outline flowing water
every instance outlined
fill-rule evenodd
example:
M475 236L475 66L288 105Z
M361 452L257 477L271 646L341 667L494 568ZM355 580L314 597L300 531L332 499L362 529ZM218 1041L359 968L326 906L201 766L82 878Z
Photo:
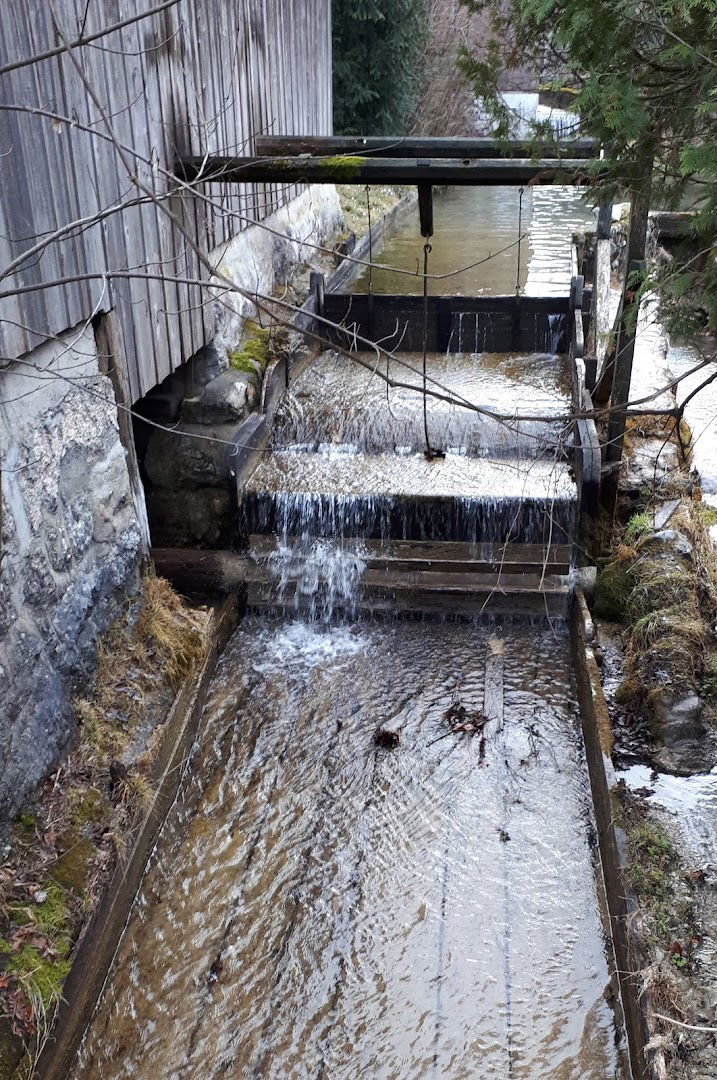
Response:
M425 1078L430 1076L602 1080L625 1075L613 1009L609 954L596 886L594 825L573 691L568 637L547 628L422 622L313 628L305 623L248 620L236 633L221 661L207 708L206 728L152 860L96 1017L82 1047L73 1078L346 1077ZM445 712L457 702L487 720L481 735L447 735ZM379 750L372 739L377 725L389 721L403 729L398 750Z
M219 662L196 746L152 857L99 1005L72 1072L74 1080L257 1078L495 1078L499 1080L624 1080L628 1077L608 923L606 918L567 630L563 622L457 619L457 594L468 593L468 611L479 611L464 581L475 568L509 568L537 559L536 588L543 587L547 569L567 566L576 510L576 488L568 467L570 375L561 357L470 355L429 356L428 381L445 396L428 400L425 419L432 447L445 455L427 459L418 357L405 355L400 388L387 389L373 370L325 353L295 383L276 416L271 447L248 482L242 508L257 560L265 558L281 597L290 585L310 600L308 619L246 617ZM436 264L450 266L515 236L517 193L500 191L462 189L436 200ZM354 621L358 593L367 574L430 578L436 561L443 569L445 621L426 619ZM524 206L534 238L546 204L562 233L571 228L574 195L526 191ZM550 265L552 287L565 292L565 242L552 237L527 274L539 283ZM465 291L513 291L514 252L480 278L464 279ZM373 738L383 724L400 735L395 749L382 749ZM490 212L491 226L476 246L467 238ZM466 410L446 397L456 394L481 408ZM458 715L470 730L451 729ZM386 249L390 262L404 241ZM561 327L549 327L557 348Z
M504 295L515 293L517 287L531 295L566 295L569 291L571 271L570 243L573 233L595 225L595 211L586 204L577 188L555 186L526 188L521 199L518 187L450 187L434 193L434 234L430 239L429 274L450 276L430 281L431 294L476 296L481 294ZM412 273L403 275L373 267L371 273L371 289L377 293L421 293L424 239L420 235L417 209L414 216L398 234L388 239L376 259L383 265ZM353 292L369 292L369 271L364 270L352 286ZM453 271L471 266L457 275ZM524 236L519 246L518 235Z

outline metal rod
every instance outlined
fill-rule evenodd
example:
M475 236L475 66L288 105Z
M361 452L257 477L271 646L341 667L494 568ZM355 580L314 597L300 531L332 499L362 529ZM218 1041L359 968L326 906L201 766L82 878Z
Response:
M518 232L517 259L516 286L516 295L520 295L520 281L521 259L522 237L522 203L524 191L524 187L522 185L519 190L519 209Z
M427 416L427 346L428 324L428 257L431 250L430 242L426 241L424 248L423 293L424 304L423 347L422 372L423 380L423 414L426 455L430 458L432 454L429 438Z

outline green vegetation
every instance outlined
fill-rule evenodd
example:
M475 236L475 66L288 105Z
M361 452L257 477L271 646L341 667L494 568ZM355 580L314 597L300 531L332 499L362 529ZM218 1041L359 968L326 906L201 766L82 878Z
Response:
M617 557L600 569L596 583L594 606L596 615L609 621L621 622L625 616L630 595L634 586L634 580L630 564L625 558Z
M343 0L334 0L332 8L334 127L337 134L362 134L371 135L404 134L411 115L419 81L419 64L425 43L427 23L426 0Z
M630 881L639 901L648 934L665 948L673 965L681 971L689 965L689 947L694 931L694 886L687 876L672 839L663 826L647 817L644 812L633 807L632 814L636 819L627 832L630 859L629 866Z
M62 983L69 970L72 920L66 892L59 884L50 881L45 888L36 894L40 900L28 905L16 903L9 906L10 937L0 939L0 962L5 972L16 979L19 986L30 1001L41 1005L45 1011L59 999Z
M626 658L626 678L617 691L617 700L625 706L649 711L653 692L698 692L712 711L717 707L717 653L711 629L717 604L717 558L709 536L702 505L685 498L671 520L669 531L678 534L679 551L674 548L670 539L660 540L655 535L650 511L644 511L632 517L625 528L612 559L602 567L597 580L594 609L599 617L624 623L625 628Z
M262 375L270 359L270 330L253 323L246 323L249 333L241 348L229 353L229 360L231 368L251 374Z
M565 96L575 119L573 133L596 138L606 151L599 181L593 173L593 188L597 199L634 198L670 209L694 209L692 244L672 262L643 280L641 288L659 288L663 315L673 330L694 331L704 310L712 327L717 326L717 262L714 258L717 219L717 5L699 0L650 0L642 5L620 0L460 0L471 12L479 13L490 28L477 57L464 50L460 63L495 123L498 136L510 136L516 121L498 90L504 71L524 67L538 73L551 88L572 91ZM536 138L552 138L548 123L532 125Z
M653 527L653 519L651 514L645 510L636 514L629 520L625 530L625 544L632 546L643 536L647 534Z

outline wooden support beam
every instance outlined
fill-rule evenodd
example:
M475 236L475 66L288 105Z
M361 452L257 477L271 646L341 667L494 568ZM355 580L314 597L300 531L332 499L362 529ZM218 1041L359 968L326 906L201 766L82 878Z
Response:
M274 158L206 156L183 158L176 162L176 174L188 182L227 183L267 183L290 184L313 183L417 185L423 182L433 185L459 185L586 184L591 178L585 168L584 162L578 159L502 159L384 158L353 156L327 157L294 157Z
M431 184L421 182L418 186L418 192L419 214L421 235L425 238L430 238L433 234L433 212L432 189Z
M441 138L341 136L318 137L314 136L260 136L255 139L255 153L262 157L284 157L304 154L319 156L357 154L398 158L446 158L450 159L529 158L537 154L541 157L558 156L573 159L599 158L599 146L594 140L582 139L551 144L532 144L527 141L484 138Z

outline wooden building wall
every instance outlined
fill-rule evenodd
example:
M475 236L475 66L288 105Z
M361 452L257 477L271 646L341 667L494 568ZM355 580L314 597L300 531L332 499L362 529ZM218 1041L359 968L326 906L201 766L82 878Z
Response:
M6 274L11 261L59 228L138 198L127 165L160 197L173 185L162 170L171 170L175 153L251 153L256 134L332 133L330 0L181 0L72 52L83 74L79 74L68 52L2 73L2 68L58 45L53 8L68 40L86 35L160 6L163 0L47 0L27 4L0 0L0 274ZM119 316L133 402L199 349L211 333L207 291L169 278L207 278L180 231L154 204L134 205L64 237L0 281L0 289L126 269L160 277L79 281L0 300L0 358L17 358L49 337L113 307ZM243 185L234 188L202 187L213 206L192 194L172 195L165 202L205 252L233 236L251 220L265 217L297 191L268 185ZM121 154L109 138L105 112Z

